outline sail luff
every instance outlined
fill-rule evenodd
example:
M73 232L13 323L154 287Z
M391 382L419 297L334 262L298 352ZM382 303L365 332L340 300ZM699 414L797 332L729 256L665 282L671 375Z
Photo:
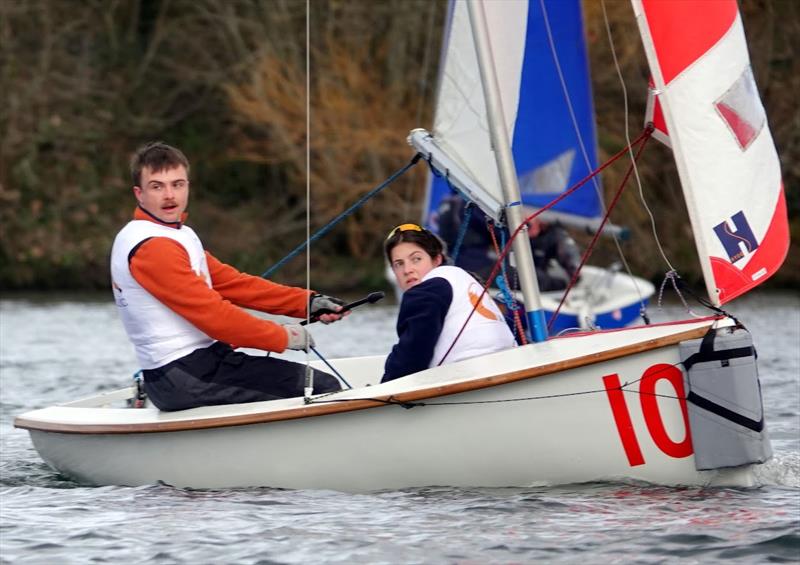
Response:
M655 47L642 3L638 0L632 0L635 14L645 52L649 63L654 85L651 91L652 103L655 105L664 91L665 85L664 77L655 51ZM670 143L675 155L675 161L686 202L688 215L692 226L700 226L700 222L691 192L691 185L688 180L689 175L686 169L686 164L680 153L675 150L673 143L679 145L679 133L670 128L671 134L670 138L676 140ZM710 262L703 260L702 252L706 248L702 230L695 229L693 233L708 296L712 303L718 305ZM660 103L661 111L667 124L674 121L668 104Z
M511 149L509 132L506 126L506 119L495 67L496 58L492 54L492 39L488 33L483 0L472 0L468 5L484 96L486 101L486 112L502 190L504 195L509 230L513 233L524 222L519 187ZM547 329L534 267L533 258L529 239L524 235L514 239L512 244L521 288L526 308L531 336L534 341L544 341L547 337ZM516 115L515 109L510 110Z

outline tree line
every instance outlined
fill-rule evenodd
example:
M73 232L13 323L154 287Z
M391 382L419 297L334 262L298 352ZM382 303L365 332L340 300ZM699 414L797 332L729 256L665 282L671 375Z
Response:
M310 189L311 230L316 230L407 163L413 154L405 139L411 128L431 127L446 0L137 0L10 0L0 3L0 282L1 289L95 289L109 286L108 257L113 236L133 212L127 161L135 147L157 138L182 148L192 163L191 223L215 255L247 272L261 273L306 238L306 187ZM795 242L800 236L800 133L800 120L794 95L800 88L796 57L800 32L800 9L790 0L745 0L741 5L754 71L781 159ZM417 166L311 246L311 285L340 292L384 286L381 244L391 226L420 218L427 167ZM612 59L615 54L627 89L629 132L638 135L644 112L648 72L629 2L586 0L584 5L601 161L625 147L624 93ZM697 282L700 273L670 151L652 142L639 169L643 188L667 253L686 279ZM635 187L628 187L611 219L633 231L623 248L634 272L655 280L667 269L650 253L653 232ZM279 283L304 284L305 260L295 259L273 276ZM800 281L799 254L793 253L772 284L797 286ZM604 188L608 196L618 187L625 165L604 172ZM617 251L604 241L592 262L613 261ZM605 21L615 44L613 55Z

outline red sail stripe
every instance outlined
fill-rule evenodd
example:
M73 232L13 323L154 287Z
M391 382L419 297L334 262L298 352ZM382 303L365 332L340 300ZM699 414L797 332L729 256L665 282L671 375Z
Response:
M665 85L669 84L679 74L716 44L733 24L738 13L737 0L641 0ZM675 37L681 37L680 43L673 41Z

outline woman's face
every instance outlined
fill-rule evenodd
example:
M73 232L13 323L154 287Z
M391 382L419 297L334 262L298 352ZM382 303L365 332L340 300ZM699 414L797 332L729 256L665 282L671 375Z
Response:
M418 284L429 271L443 263L441 254L434 259L421 247L415 243L405 242L401 242L391 249L391 266L400 288L405 291Z

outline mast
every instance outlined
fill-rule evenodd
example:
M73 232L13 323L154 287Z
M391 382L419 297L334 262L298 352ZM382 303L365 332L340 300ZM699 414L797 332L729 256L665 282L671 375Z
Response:
M522 211L520 192L499 92L499 87L493 60L482 0L470 0L467 5L474 38L486 106L491 139L504 196L509 232L513 233L524 219ZM547 328L541 302L529 239L526 233L514 238L512 247L525 305L528 324L533 341L544 341L547 337Z

